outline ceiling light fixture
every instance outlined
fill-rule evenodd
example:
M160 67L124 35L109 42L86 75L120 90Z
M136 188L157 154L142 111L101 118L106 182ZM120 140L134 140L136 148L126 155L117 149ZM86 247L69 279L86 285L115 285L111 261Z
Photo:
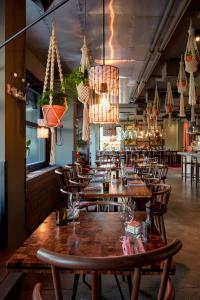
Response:
M89 73L89 81L90 87L93 91L93 96L90 102L89 113L90 123L97 124L115 124L119 123L119 68L114 66L105 64L105 0L103 0L103 64L95 66L90 68Z

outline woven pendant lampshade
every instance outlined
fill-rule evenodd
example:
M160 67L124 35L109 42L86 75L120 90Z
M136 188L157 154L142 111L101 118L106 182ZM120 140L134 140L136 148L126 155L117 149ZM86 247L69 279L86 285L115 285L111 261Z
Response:
M103 0L103 64L92 67L89 71L89 85L93 92L93 97L91 97L89 107L89 119L90 123L97 124L115 124L119 123L119 68L114 66L109 65L105 65L105 4Z
M91 97L90 102L89 115L90 123L97 124L115 124L119 123L119 92L118 94L119 86L119 70L117 67L106 65L99 65L101 66L92 67L89 72L89 78L90 86L93 91L93 97Z

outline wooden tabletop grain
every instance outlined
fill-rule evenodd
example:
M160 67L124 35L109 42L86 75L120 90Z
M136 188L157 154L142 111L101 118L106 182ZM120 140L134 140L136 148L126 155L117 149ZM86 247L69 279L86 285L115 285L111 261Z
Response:
M36 258L36 253L39 248L44 248L64 254L83 256L114 256L123 255L122 243L120 241L120 236L124 235L124 227L120 220L120 212L81 212L79 219L80 223L73 226L71 222L62 226L55 226L55 212L52 212L46 219L33 233L24 243L22 246L17 249L7 262L7 269L12 271L15 270L26 272L33 271L41 271L51 268ZM152 228L152 232L150 236L150 241L143 244L145 251L149 251L164 246L164 244L160 236L155 228ZM144 213L135 213L135 219L141 221L144 217Z

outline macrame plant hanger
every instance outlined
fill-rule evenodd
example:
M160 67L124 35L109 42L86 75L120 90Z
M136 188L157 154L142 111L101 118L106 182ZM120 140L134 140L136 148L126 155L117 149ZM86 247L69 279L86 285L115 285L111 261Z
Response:
M156 82L155 92L153 105L152 112L153 116L155 119L154 129L157 129L157 119L160 113L160 100L158 92L157 84Z
M185 117L184 99L184 93L186 92L187 88L187 79L185 71L184 66L183 56L181 55L180 65L178 77L177 82L178 93L180 93L180 102L179 117Z
M148 90L145 95L145 101L147 105L146 106L146 113L147 125L149 131L151 126L151 121L150 121L152 113L152 104L149 100L148 95Z
M66 98L65 96L64 99L64 105L60 107L59 111L57 111L55 106L54 105L54 101L52 93L50 93L49 98L49 104L42 107L44 122L45 126L50 127L51 133L51 140L50 161L50 165L56 164L55 163L55 147L56 143L55 132L55 128L53 127L62 127L61 120L64 115L64 114L68 109ZM43 94L47 91L48 85L48 79L50 82L50 92L54 92L54 71L55 59L57 60L59 76L62 91L64 92L63 77L62 69L60 59L60 54L55 33L55 25L53 21L52 23L52 32L50 37L50 41L49 45L47 62L44 83L43 90ZM54 122L49 121L49 117L54 120L52 121Z
M191 122L194 123L195 121L195 110L196 98L195 81L194 76L194 72L196 72L198 68L199 56L199 54L197 46L194 35L194 30L192 27L192 22L190 19L190 24L188 32L188 38L185 55L184 57L185 61L185 70L190 74L189 85L189 97L188 102L191 106Z
M174 104L172 91L171 84L169 81L167 84L166 98L165 103L165 108L166 114L167 112L169 116L168 121L168 125L171 126L171 120L172 122L171 115L172 113L174 108Z
M82 140L87 141L88 141L90 136L89 123L89 102L91 95L91 93L88 82L86 83L82 82L77 86L78 100L84 105L83 114L82 134ZM84 31L84 40L82 48L81 47L82 55L80 65L80 71L85 74L87 71L87 74L90 67L89 54L89 50L86 43L86 39L85 35L86 31L86 0L85 1L85 10Z

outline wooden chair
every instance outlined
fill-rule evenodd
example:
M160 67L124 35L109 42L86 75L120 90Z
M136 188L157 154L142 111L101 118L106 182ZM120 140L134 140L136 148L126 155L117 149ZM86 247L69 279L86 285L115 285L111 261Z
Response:
M41 283L37 283L34 287L33 291L32 300L42 300L41 294L42 284Z
M66 179L63 168L59 168L54 171L56 175L58 182L60 188L65 189L66 189L67 186Z
M163 272L162 272L160 284L157 295L157 300L173 300L175 294L173 285L169 277L170 268L173 256L182 249L182 244L180 240L175 240L167 245L158 249L144 253L133 255L110 257L91 257L67 255L61 254L44 249L39 249L37 252L37 257L44 262L51 265L52 274L55 292L55 296L56 300L63 300L61 285L59 270L66 269L74 271L83 270L91 273L92 277L92 299L95 300L99 299L99 275L108 271L115 273L118 271L128 270L132 271L132 277L134 284L131 296L131 300L135 300L139 299L139 295L142 272L142 267L148 265L164 261ZM40 296L40 286L36 285L34 289L34 297ZM33 298L33 300L38 300L42 298Z
M152 196L154 208L153 212L155 223L166 245L167 243L167 239L165 226L164 219L164 213L165 215L167 211L167 207L169 200L171 192L171 186L166 184L149 184L148 187L152 192Z
M153 184L159 184L160 183L160 179L158 178L151 177L147 177L143 176L142 179L146 184L147 186Z

